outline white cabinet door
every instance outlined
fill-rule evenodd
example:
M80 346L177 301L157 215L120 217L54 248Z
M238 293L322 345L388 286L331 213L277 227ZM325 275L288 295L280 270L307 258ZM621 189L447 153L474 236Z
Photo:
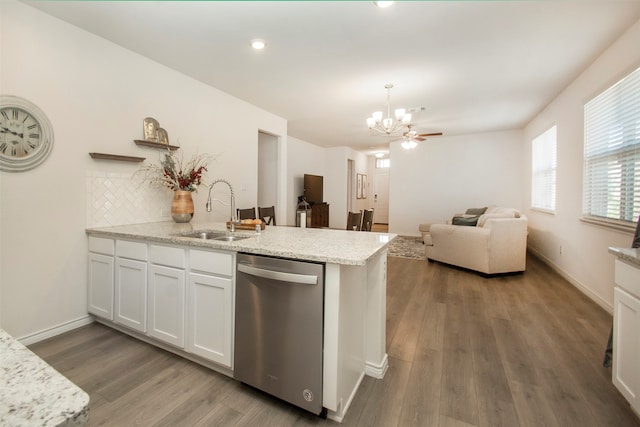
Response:
M147 304L147 262L120 258L116 258L115 296L116 300L114 321L131 328L140 332L146 332Z
M114 257L95 253L89 253L88 292L88 312L95 315L109 320L113 320L114 284Z
M640 412L640 371L639 367L640 355L640 300L619 287L614 287L614 333L613 340L614 344L612 373L613 377L613 382L635 410Z
M232 279L194 273L189 273L188 294L189 330L187 348L190 352L227 367L232 368L233 316L233 296Z
M156 265L151 265L149 273L149 335L180 348L184 348L185 302L185 270Z

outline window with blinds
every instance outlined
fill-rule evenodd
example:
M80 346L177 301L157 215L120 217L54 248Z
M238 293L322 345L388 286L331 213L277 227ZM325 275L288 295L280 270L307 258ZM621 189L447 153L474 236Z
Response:
M584 165L583 214L589 217L628 222L635 222L640 214L640 67L633 72L587 103L584 110L585 131L584 148Z
M388 158L377 158L376 161L376 168L390 168L390 159Z
M531 147L532 151L531 162L532 160L531 203L532 208L538 209L551 212L555 212L556 204L556 170L557 160L556 125L549 129L537 137L533 139Z

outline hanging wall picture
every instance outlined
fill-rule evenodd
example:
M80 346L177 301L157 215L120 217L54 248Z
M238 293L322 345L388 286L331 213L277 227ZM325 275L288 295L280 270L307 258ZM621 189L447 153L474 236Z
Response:
M361 197L362 199L366 199L367 197L367 176L366 174L362 174L361 187Z

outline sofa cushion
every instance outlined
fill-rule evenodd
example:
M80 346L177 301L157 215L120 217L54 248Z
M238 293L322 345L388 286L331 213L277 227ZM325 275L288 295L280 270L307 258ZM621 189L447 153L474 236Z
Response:
M466 210L465 214L468 215L474 215L478 216L484 214L488 208L489 207L484 207L480 208L470 208Z
M483 227L488 219L495 218L519 218L519 214L517 217L514 213L504 212L499 212L495 213L487 213L480 216L477 222L477 226L479 227Z
M517 209L513 208L501 207L495 206L491 206L486 210L485 214L507 214L511 215L509 217L519 218L520 217L520 213Z

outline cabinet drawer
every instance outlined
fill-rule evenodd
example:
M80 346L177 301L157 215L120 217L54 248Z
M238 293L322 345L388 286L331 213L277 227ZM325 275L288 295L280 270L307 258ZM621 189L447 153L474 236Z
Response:
M615 280L616 284L638 298L640 298L640 269L617 259L615 260Z
M115 252L115 245L114 240L110 239L94 237L89 235L89 251L91 252L104 254L113 256Z
M194 250L189 250L189 259L190 269L214 274L227 276L231 277L233 274L233 256L231 253Z
M145 261L147 260L147 245L144 243L128 241L118 240L116 243L116 256L123 258L127 258Z
M150 248L150 261L155 264L163 265L178 268L184 269L186 265L185 256L185 250L180 248L163 246L151 245Z

